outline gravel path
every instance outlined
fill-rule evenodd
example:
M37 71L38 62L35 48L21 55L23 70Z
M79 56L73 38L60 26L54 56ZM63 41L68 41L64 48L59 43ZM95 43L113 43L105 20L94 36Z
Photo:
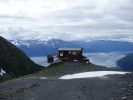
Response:
M72 63L68 62L62 64L55 68L51 68L47 71L38 75L31 75L21 78L8 81L1 83L0 84L0 100L133 100L133 91L132 93L133 88L132 79L133 81L132 75L117 75L109 76L101 78L90 78L78 79L64 80L60 80L57 78L63 75L76 73L80 72L106 70L115 70L113 69L108 69L104 67L100 66L92 65L94 64L89 65L78 62L74 62ZM43 79L39 77L48 77L48 79Z

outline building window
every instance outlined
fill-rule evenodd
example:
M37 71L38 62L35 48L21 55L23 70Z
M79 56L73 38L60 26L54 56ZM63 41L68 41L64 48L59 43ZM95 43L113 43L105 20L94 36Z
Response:
M69 54L71 54L71 51L69 51Z
M63 53L61 51L60 56L63 56Z
M77 52L73 52L72 54L75 55L77 55Z

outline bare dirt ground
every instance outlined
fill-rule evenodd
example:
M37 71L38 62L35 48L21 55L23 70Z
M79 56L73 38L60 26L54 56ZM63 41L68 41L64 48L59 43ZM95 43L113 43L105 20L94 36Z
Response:
M93 71L97 71L116 70L114 69L109 69L104 67L91 64L89 65L83 63L77 62L69 62L58 65L54 68L49 68L48 70L40 72L39 74L30 75L16 79L0 83L0 100L133 100L133 76L132 74L122 75L113 75L101 78L87 78L81 79L61 80L57 78L59 77L67 74L71 74L81 72ZM47 79L44 78L47 77Z

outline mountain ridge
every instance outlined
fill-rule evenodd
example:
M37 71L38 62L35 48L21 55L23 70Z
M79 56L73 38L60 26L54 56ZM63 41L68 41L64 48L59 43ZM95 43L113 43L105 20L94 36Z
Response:
M79 47L83 48L85 53L96 52L126 52L133 51L133 43L129 42L121 41L103 40L91 41L92 42L76 41L68 41L57 39L52 39L47 41L35 40L31 40L25 41L19 40L18 42L10 41L13 43L22 50L29 56L45 56L50 53L57 53L56 48L63 47Z

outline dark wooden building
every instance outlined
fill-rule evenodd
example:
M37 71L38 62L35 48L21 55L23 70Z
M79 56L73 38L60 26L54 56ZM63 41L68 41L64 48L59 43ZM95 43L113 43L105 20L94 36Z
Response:
M51 63L61 61L82 61L88 63L89 63L89 59L86 58L88 57L83 56L83 49L81 48L58 48L57 51L58 49L58 54L49 54L47 57L48 63Z
M72 61L76 60L81 61L83 58L83 54L82 56L83 49L81 48L58 48L58 52L59 52L58 56L60 60L65 61Z

